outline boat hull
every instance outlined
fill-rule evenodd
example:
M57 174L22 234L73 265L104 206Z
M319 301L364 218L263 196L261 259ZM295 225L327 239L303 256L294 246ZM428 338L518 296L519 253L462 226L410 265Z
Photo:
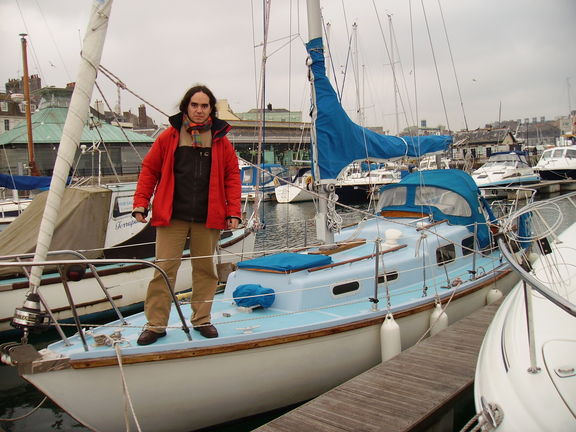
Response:
M184 432L231 421L308 400L373 367L381 361L380 329L384 313L379 318L356 322L337 328L332 328L253 342L245 346L215 346L212 350L182 351L168 361L160 352L145 358L125 357L122 371L115 365L98 367L98 361L77 361L72 367L57 371L23 374L24 378L32 383L80 422L97 431L123 430L124 416L121 375L124 374L139 423L146 430ZM502 288L513 284L514 274L509 272L496 282L488 280L452 301L446 310L451 324L485 305L488 291L496 286ZM419 308L396 313L396 320L400 328L403 349L409 348L427 333L434 304L432 302Z
M540 169L538 172L543 180L557 180L576 179L576 169L564 169L550 170Z
M528 290L532 312L531 330L534 336L534 350L535 368L531 371L531 364L524 284L519 282L501 305L487 331L479 353L475 379L474 395L477 412L482 412L482 397L488 404L497 405L502 414L501 421L496 430L500 432L518 431L535 432L547 430L552 431L576 431L576 378L573 367L576 356L576 321L574 317L535 290ZM546 260L545 266L538 262L534 264L536 278L545 283L552 289L574 301L576 284L575 279L576 273L573 264L576 259L576 252L571 245L576 234L576 224L559 236L561 247L552 254L557 254L555 258ZM549 266L554 261L556 268ZM550 285L549 280L556 280Z

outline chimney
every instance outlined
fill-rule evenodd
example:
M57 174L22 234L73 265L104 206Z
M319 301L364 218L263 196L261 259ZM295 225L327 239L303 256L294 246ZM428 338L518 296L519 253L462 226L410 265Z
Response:
M147 122L146 108L144 104L143 104L138 107L138 126L140 127L144 127L144 128L148 127Z

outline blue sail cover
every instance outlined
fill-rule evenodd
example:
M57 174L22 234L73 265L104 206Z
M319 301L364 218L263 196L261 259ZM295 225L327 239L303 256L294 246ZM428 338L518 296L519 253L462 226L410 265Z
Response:
M18 190L22 190L45 189L49 188L52 177L48 176L13 176L5 174L0 174L0 186L9 189Z
M317 146L317 155L313 155L318 165L321 179L335 179L343 168L354 161L371 158L388 159L405 156L412 157L419 157L428 153L446 150L452 142L452 137L446 136L431 135L414 137L399 137L382 135L356 124L348 117L341 105L335 92L326 76L322 38L316 38L307 43L307 50L312 60L311 68L313 73L317 112L316 126Z

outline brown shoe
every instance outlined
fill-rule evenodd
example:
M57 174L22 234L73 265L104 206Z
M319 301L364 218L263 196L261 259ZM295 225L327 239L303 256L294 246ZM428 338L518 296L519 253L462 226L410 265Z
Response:
M157 339L166 336L166 331L159 333L146 329L140 335L137 341L138 346L139 345L148 345L153 343L157 341Z
M207 323L202 325L194 327L194 330L198 331L203 337L208 338L214 338L218 337L218 332L214 325L210 324L211 323Z

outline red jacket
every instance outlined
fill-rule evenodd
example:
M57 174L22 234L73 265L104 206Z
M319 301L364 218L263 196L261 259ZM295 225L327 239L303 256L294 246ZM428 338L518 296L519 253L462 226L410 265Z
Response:
M168 226L171 220L174 188L174 155L179 143L179 137L182 120L182 113L170 117L169 121L172 126L160 134L143 160L133 202L134 208L142 207L148 210L152 196L154 195L151 223L154 226ZM216 229L226 229L226 217L241 217L241 184L237 157L233 147L226 135L231 128L229 124L222 120L214 118L212 128L212 155L209 194L209 202L207 216L206 227Z

